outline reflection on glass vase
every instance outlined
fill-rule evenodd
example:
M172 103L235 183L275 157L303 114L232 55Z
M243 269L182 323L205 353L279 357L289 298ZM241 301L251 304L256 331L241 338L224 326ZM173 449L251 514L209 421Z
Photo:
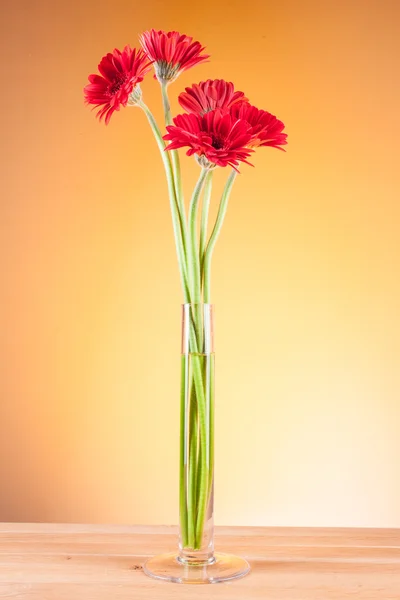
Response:
M146 562L144 569L147 575L160 579L181 583L214 583L234 579L245 575L251 570L246 560L235 556L214 552L213 497L214 487L214 388L215 366L213 327L213 306L209 304L183 304L182 325L180 442L180 485L179 489L180 507L179 547L177 552L153 557Z

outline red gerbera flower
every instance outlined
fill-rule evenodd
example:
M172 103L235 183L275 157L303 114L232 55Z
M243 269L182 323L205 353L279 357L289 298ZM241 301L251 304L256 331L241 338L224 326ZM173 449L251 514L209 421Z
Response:
M231 111L233 118L242 119L250 125L251 129L251 139L248 147L269 146L285 151L280 146L287 144L287 134L283 132L285 125L273 115L266 111L258 109L246 102L232 106Z
M140 50L132 49L128 44L122 52L117 49L103 57L98 67L100 74L91 74L89 77L89 84L84 88L84 92L86 103L101 107L97 113L100 120L105 116L105 123L108 124L114 111L120 110L120 106L126 106L134 89L143 79L145 75L151 68L151 62L141 48ZM135 102L134 98L131 98L133 104Z
M224 167L230 164L236 171L239 162L246 162L252 150L247 146L251 139L251 133L248 125L245 121L233 118L229 113L224 114L218 109L201 116L197 114L184 114L174 117L174 126L167 126L168 133L163 138L171 142L166 149L170 150L188 146L187 155L198 155L200 164L207 167L220 166Z
M202 54L204 49L199 42L193 42L193 38L174 31L169 32L152 30L143 33L140 37L141 44L148 56L154 63L155 73L158 80L162 83L169 83L175 80L181 72L190 68L208 59L209 55Z
M217 108L221 109L223 112L227 112L234 104L241 102L247 101L247 99L242 91L235 91L233 83L222 80L210 80L194 84L190 87L185 88L185 92L181 93L178 98L179 102L183 109L190 113L194 113L202 115Z

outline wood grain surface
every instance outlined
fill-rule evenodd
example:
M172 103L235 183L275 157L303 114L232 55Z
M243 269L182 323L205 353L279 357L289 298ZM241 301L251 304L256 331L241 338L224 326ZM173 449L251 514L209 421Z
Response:
M400 600L400 529L377 529L222 527L216 530L216 546L219 551L236 553L247 558L252 566L252 574L240 580L216 585L190 586L155 581L145 576L141 567L148 556L175 550L177 541L176 527L168 527L32 524L0 524L0 598L31 600L169 600L189 599L252 600Z

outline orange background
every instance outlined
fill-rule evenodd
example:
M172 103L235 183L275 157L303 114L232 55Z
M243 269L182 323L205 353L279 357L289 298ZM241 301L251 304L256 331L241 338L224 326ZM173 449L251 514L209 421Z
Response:
M174 96L188 84L210 77L230 79L257 105L285 120L289 137L288 153L262 148L255 157L256 168L244 167L233 191L225 226L213 260L213 294L217 323L217 424L216 521L221 524L340 525L400 526L399 433L400 246L399 109L400 4L395 0L214 1L150 0L78 1L23 0L2 4L3 77L2 110L1 293L0 520L165 523L177 523L180 290L167 197L161 162L141 110L130 107L115 115L107 128L83 105L82 88L105 52L137 41L137 34L150 27L174 29L190 34L207 46L213 60L186 73L169 89ZM150 76L143 85L145 101L162 117L158 85ZM199 170L193 160L184 159L185 185L189 191ZM228 172L218 171L215 185L219 191Z

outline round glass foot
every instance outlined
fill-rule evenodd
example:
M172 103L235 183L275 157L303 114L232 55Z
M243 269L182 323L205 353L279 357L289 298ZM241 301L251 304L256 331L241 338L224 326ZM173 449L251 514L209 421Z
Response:
M236 579L244 576L248 574L250 570L250 566L245 559L232 555L227 554L215 553L215 561L210 564L189 565L179 561L176 553L170 553L153 557L147 560L144 566L144 572L149 576L153 578L177 583L194 584L217 583Z

